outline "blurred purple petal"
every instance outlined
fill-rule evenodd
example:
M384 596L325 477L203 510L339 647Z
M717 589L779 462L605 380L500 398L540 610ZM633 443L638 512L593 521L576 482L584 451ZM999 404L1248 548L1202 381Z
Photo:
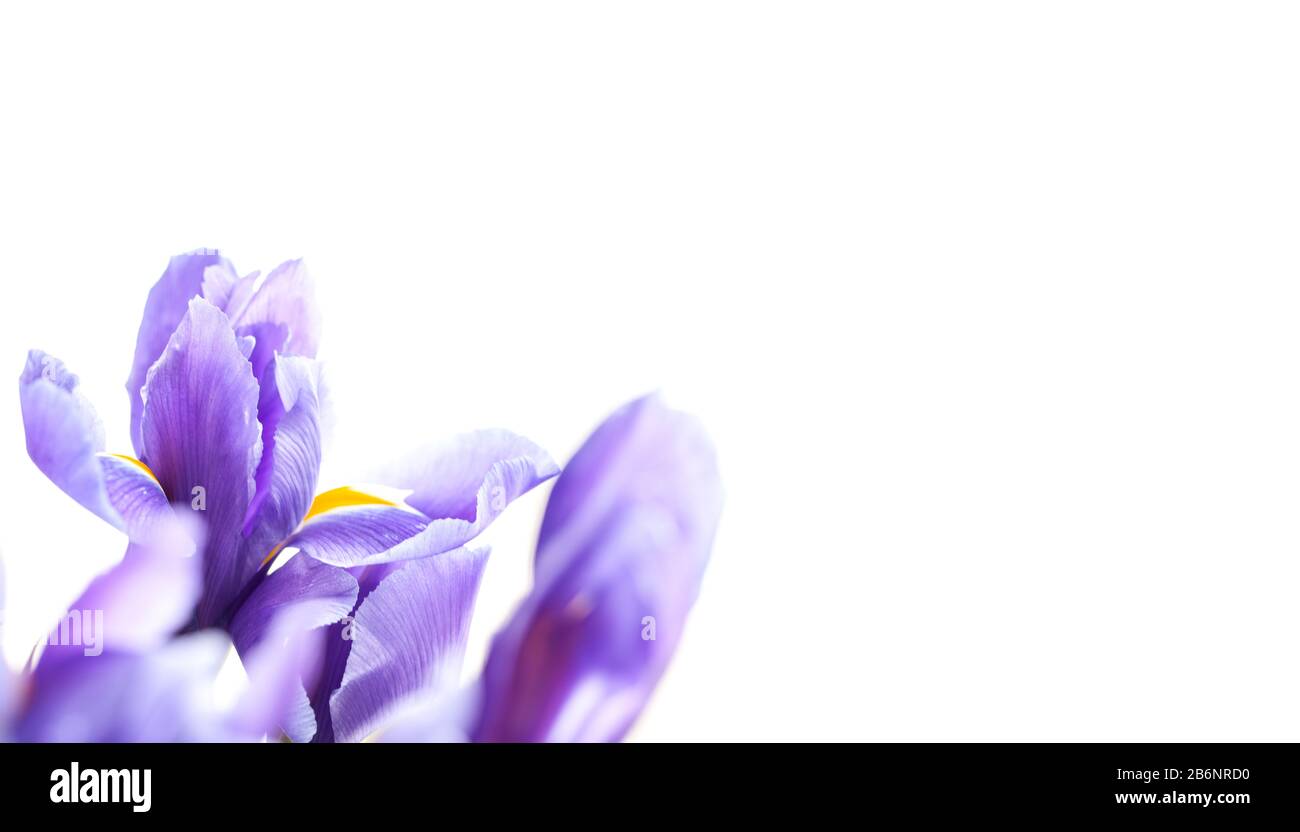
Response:
M482 707L471 734L476 741L614 741L622 738L646 703L678 644L686 617L696 597L721 508L721 490L712 445L695 420L665 408L656 396L631 402L610 417L579 450L553 489L540 535L533 592L494 641L482 680Z
M49 673L54 666L73 657L93 658L102 653L147 651L163 644L189 620L201 591L202 563L196 549L195 535L200 531L177 520L170 519L160 526L148 544L132 543L119 563L93 580L54 628L43 651L34 671L38 679Z
M177 638L154 650L141 653L106 653L58 663L50 672L33 677L28 702L15 724L14 739L25 742L183 742L255 739L232 734L228 718L215 707L211 694L212 684L229 650L229 640L213 630Z
M197 517L205 522L208 537L204 555L204 591L196 614L199 627L222 623L228 607L246 581L255 574L265 554L241 552L241 527L254 491L254 476L261 454L260 428L256 418L258 386L224 313L202 299L195 299L147 379L141 431L145 461L173 500L188 500Z
M291 738L306 731L300 720L311 715L303 687L303 679L313 685L320 671L323 645L323 632L317 629L321 608L311 601L288 608L278 614L257 646L243 654L249 685L232 715L236 733L251 736L271 734L282 727Z

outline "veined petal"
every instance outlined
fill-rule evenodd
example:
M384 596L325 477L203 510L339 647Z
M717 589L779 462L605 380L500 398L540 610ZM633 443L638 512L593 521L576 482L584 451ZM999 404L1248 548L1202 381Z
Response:
M381 475L384 484L412 492L404 501L429 519L424 528L385 549L366 552L365 546L348 549L341 547L322 548L317 558L342 566L358 566L412 560L459 548L482 532L510 503L560 471L548 454L533 442L504 430L487 430L460 436L448 442L428 447L409 456L404 462L390 467ZM397 523L403 518L392 512L382 515ZM377 521L382 513L373 511L372 516Z
M172 511L162 487L146 466L136 460L109 454L100 454L98 460L103 473L104 481L109 500L124 522L121 527L132 541L144 541L157 532L161 524L167 522L172 516Z
M64 491L88 509L126 533L133 540L143 540L159 521L170 514L165 494L146 468L126 459L103 454L102 428L92 406L78 391L78 379L55 358L39 351L30 351L19 387L29 455L40 470Z
M481 683L482 705L470 734L476 741L614 741L622 738L644 706L676 648L708 558L721 507L721 488L711 443L695 420L665 408L656 396L634 401L611 416L577 453L553 489L541 531L536 564L536 586L504 630L495 637Z
M138 335L132 369L126 386L131 404L131 439L138 457L143 456L140 425L144 410L142 391L150 369L162 353L176 328L185 316L191 298L198 296L203 292L205 272L209 266L219 266L233 273L233 266L215 251L201 250L171 258L168 267L149 293Z
M197 622L199 627L223 623L229 606L244 583L255 574L265 553L253 554L241 551L242 527L254 490L254 476L261 454L260 428L256 416L258 385L225 314L204 300L195 298L160 358L150 372L144 391L145 403L141 431L145 452L143 459L157 477L166 492L178 501L187 500L207 529L207 542L204 554L204 593L199 603Z
M246 655L262 641L276 617L289 608L297 608L300 621L308 628L325 626L341 619L352 611L358 598L358 581L347 570L321 563L300 553L290 557L281 568L267 574L241 604L231 620L230 629L233 641L242 655Z
M322 401L319 363L309 359L279 355L263 375L259 405L259 415L262 426L263 452L255 476L255 494L244 521L243 532L246 537L247 557L262 557L294 531L312 504L321 460L321 423Z
M341 684L330 696L329 705L334 741L359 741L375 730L391 711L413 693L439 690L457 682L476 595L488 552L462 548L402 564L388 575L361 602L352 624L353 638Z
M352 505L333 509L310 519L284 545L298 548L305 554L324 563L340 566L353 566L379 561L388 550L425 530L429 525L429 520L417 512L402 507L387 505Z

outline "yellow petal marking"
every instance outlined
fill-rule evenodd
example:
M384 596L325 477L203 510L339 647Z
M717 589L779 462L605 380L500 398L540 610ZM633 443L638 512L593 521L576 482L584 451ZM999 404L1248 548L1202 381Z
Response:
M339 508L363 505L373 505L398 506L394 502L347 486L343 486L318 494L313 501L304 518L304 522L328 511Z
M158 482L158 478L146 464L139 460L128 455L111 453L107 455L129 462L137 466L148 474L156 482Z
M303 524L315 517L335 509L354 506L371 505L398 506L398 504L391 501L348 486L344 486L320 493L315 497L303 519ZM263 567L279 553L283 544L275 546L261 564Z

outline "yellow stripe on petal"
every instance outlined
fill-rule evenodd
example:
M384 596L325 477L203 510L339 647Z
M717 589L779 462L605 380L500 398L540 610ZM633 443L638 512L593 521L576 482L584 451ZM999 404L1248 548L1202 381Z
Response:
M366 492L349 486L344 486L320 493L315 497L302 521L304 524L315 517L335 509L354 506L377 505L401 507L399 503ZM285 544L281 543L273 548L260 565L264 567L280 553Z
M134 464L144 471L156 482L158 482L158 478L146 464L139 460L128 455L109 453L108 455L125 461Z
M305 522L323 513L339 508L364 505L370 505L399 506L395 502L348 486L344 486L323 492L315 497L304 519Z

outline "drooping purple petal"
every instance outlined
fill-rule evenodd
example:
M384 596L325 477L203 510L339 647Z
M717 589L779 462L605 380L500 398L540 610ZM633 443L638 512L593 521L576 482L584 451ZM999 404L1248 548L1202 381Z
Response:
M38 350L31 350L19 382L20 400L24 421L28 454L40 470L60 488L88 509L119 528L124 526L123 520L110 502L98 456L104 447L102 426L92 406L78 390L79 379L56 358Z
M217 266L234 274L233 266L215 251L201 250L195 252L172 257L167 268L149 293L138 335L132 369L126 385L131 405L130 436L138 458L144 455L140 426L144 410L142 391L150 369L166 347L174 331L186 314L191 298L201 295L204 285L205 271L210 266Z
M41 471L63 490L84 506L126 533L133 540L143 540L159 521L170 514L165 495L160 486L144 468L131 461L102 453L102 429L93 408L78 390L78 380L59 360L39 351L31 351L20 379L20 397L29 455Z
M208 538L204 554L204 592L197 609L198 626L223 623L227 608L245 582L255 574L264 556L242 551L242 527L254 490L254 476L261 454L260 428L256 416L258 389L249 364L224 313L202 299L195 299L150 373L144 390L145 404L141 428L145 461L174 501L185 500L205 524Z
M296 547L313 558L328 564L347 566L365 563L371 558L377 558L395 546L425 530L429 525L430 520L417 512L397 506L373 505L358 505L333 509L308 520L301 529L288 539L285 545Z
M341 685L330 697L329 704L334 741L346 742L361 740L377 728L392 709L414 693L438 690L456 682L463 656L471 616L488 550L459 549L408 562L388 574L358 607L352 626L352 643Z
M145 541L158 532L158 528L172 517L172 510L159 482L137 462L112 455L100 454L98 460L103 472L105 486L109 500L122 519L122 527L132 541Z
M488 430L459 436L445 443L427 447L381 473L381 481L396 488L413 492L404 501L429 519L426 527L383 550L374 550L372 545L322 547L316 557L336 565L353 566L388 563L421 558L461 547L482 532L510 503L560 471L548 454L529 440L503 430ZM403 519L395 513L388 514L396 523ZM370 513L378 521L382 512ZM408 521L414 530L415 521Z
M582 447L561 476L551 496L539 539L534 590L493 643L481 684L481 709L470 733L476 741L614 741L622 738L648 699L677 646L709 554L721 506L721 488L711 443L695 420L667 409L656 396L634 401L611 416Z

